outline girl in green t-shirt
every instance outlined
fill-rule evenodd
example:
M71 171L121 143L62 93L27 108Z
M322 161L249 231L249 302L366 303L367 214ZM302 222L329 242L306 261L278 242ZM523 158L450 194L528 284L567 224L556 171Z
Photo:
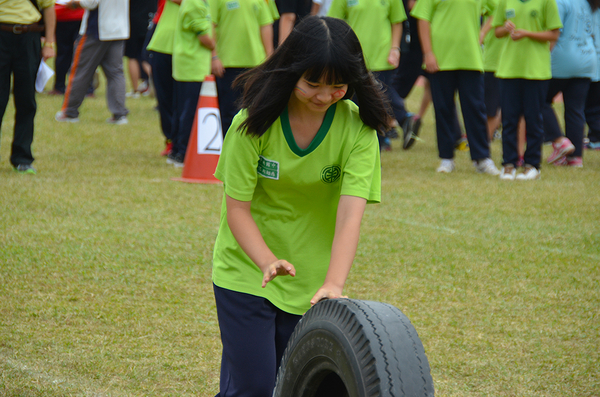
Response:
M497 77L501 79L501 100L503 135L502 141L503 151L503 169L499 177L504 180L530 180L539 179L542 148L544 136L542 114L542 109L548 87L548 81L551 77L550 44L558 39L562 25L555 0L532 0L525 2L518 0L500 0L494 16L493 24L497 38L508 36L505 44L496 73ZM527 134L527 145L524 155L525 168L523 173L516 175L516 166L518 161L517 142L517 131L521 115L525 119Z
M224 195L220 226L214 250L213 269L214 292L223 348L219 396L270 396L275 384L276 372L288 340L301 315L320 300L340 298L357 249L361 220L367 203L380 201L381 177L377 132L386 129L391 119L388 103L378 84L366 67L358 38L347 23L339 19L312 16L302 20L278 49L262 64L242 74L234 83L243 87L242 107L225 138L215 176L224 182ZM348 99L355 94L358 98L360 109Z

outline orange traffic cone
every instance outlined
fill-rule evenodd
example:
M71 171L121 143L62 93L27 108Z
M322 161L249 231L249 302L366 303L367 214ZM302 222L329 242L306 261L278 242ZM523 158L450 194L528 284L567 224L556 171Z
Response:
M223 138L215 79L214 75L208 75L202 85L196 112L184 161L184 165L181 178L172 178L173 180L194 183L222 183L213 176L220 156L223 142Z

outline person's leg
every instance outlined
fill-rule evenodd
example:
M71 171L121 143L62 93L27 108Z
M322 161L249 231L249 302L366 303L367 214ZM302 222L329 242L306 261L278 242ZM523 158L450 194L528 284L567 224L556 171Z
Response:
M185 156L192 127L195 116L201 88L202 82L183 82L175 81L174 92L175 102L173 116L176 121L177 129L173 131L173 143L172 154L175 156L180 156L182 160Z
M438 143L438 152L441 159L454 159L454 147L456 139L455 134L455 128L453 124L454 119L453 115L456 114L456 110L454 101L455 97L455 92L457 88L456 71L443 71L429 75L432 98L435 114L437 139Z
M487 120L488 141L492 141L494 137L494 134L500 123L500 104L499 81L495 76L493 72L485 72L484 77L484 86L485 104Z
M18 52L13 55L13 96L15 108L15 116L14 135L11 152L10 162L14 166L31 164L34 160L31 149L34 133L34 120L37 108L35 94L35 84L36 76L40 61L41 46L40 43L40 33L27 33L20 36L20 45L12 49Z
M417 81L418 77L422 75L422 54L418 53L415 56L410 52L406 54L402 54L395 78L394 79L393 86L396 90L399 96L404 99L408 96Z
M55 80L54 87L55 93L64 93L66 89L66 76L71 65L73 55L74 45L80 25L80 21L72 21L56 22L56 46L55 69Z
M152 57L152 74L160 118L161 128L164 135L167 141L171 141L173 137L173 93L174 81L172 77L172 55L157 52L153 52Z
M271 397L275 382L277 369L279 364L281 347L286 345L290 336L285 337L301 317L299 316L286 315L263 298L233 291L214 286L214 292L223 349L222 355L219 397Z
M387 70L374 72L375 76L382 84L386 95L390 102L394 116L400 126L402 126L407 117L409 116L407 111L403 100L393 86L396 70L395 69L391 70Z
M242 94L242 88L240 87L234 89L232 86L233 81L243 72L248 69L240 68L227 68L223 76L223 77L216 79L221 120L221 123L223 136L225 136L231 125L233 119L239 110L236 104L236 102Z
M572 142L575 147L575 151L569 156L578 157L582 157L583 153L583 142L585 123L585 105L590 83L590 79L582 78L570 79L563 89L564 111L565 129L566 137Z
M502 131L503 166L509 166L516 167L519 159L517 148L517 137L519 122L522 112L522 88L523 80L519 79L500 79L500 87L503 133Z
M567 86L567 80L563 79L558 79L552 78L548 84L548 91L542 108L543 124L543 129L546 142L556 142L562 139L564 135L558 122L557 116L552 106L554 97Z
M484 82L483 73L476 71L457 71L459 95L465 128L469 144L471 159L475 161L486 159L490 157L489 148L489 142L487 136L486 110L484 100Z
M588 137L591 145L590 147L600 150L600 82L591 82L586 101L585 110L585 118L589 128Z
M64 115L70 118L77 118L79 114L79 109L92 82L94 73L97 67L100 63L104 55L104 49L101 41L89 36L84 35L77 40L67 88L65 94L63 105L61 109Z
M101 64L103 70L107 80L106 98L108 107L115 120L126 116L129 112L125 105L125 96L126 86L123 65L123 55L124 41L120 41L103 42L108 46Z
M138 87L141 75L140 66L138 60L135 58L128 58L128 69L130 80L131 85L133 93L138 93Z
M527 142L527 146L524 155L524 160L525 164L540 169L542 151L542 147L544 140L543 118L541 110L544 105L548 87L548 81L542 80L524 80L525 88L522 92L523 98L523 112L526 124Z

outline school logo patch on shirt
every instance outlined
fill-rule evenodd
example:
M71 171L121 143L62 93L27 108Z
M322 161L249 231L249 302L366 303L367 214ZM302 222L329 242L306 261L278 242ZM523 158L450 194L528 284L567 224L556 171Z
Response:
M279 162L272 160L267 159L263 156L259 156L257 171L258 174L266 178L277 180L279 179Z
M321 180L325 183L333 183L340 179L341 175L341 167L338 165L331 165L324 167L321 172Z
M238 1L230 1L226 3L227 10L232 10L240 8L240 5Z

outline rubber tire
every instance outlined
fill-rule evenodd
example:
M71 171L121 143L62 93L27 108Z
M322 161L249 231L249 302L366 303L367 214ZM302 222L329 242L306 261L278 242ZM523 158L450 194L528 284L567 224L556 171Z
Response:
M273 397L386 397L415 396L434 397L434 388L429 365L421 342L409 319L397 308L386 303L345 299L320 301L306 313L296 327L287 345L278 373Z

